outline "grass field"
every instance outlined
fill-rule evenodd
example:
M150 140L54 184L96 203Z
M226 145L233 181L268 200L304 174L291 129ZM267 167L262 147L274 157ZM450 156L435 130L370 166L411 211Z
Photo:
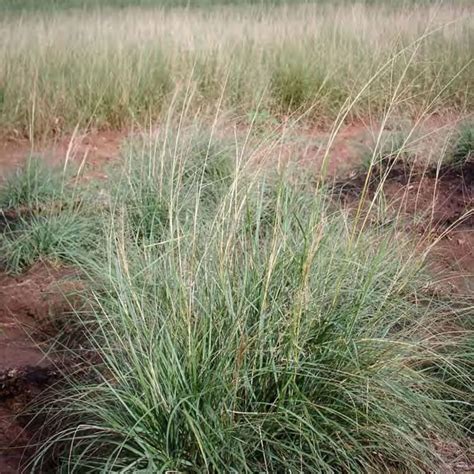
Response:
M0 473L11 467L8 448L31 445L18 463L28 472L214 473L219 472L411 473L456 472L470 464L472 425L473 300L469 285L474 269L469 267L457 286L433 264L432 252L455 249L461 262L470 262L474 203L473 48L473 8L466 2L267 2L173 6L164 1L63 1L35 2L8 0L0 10L0 134L6 144L27 139L28 144L72 135L71 142L55 167L41 156L29 155L0 179L0 295L15 294L0 311L1 328L29 320L28 341L39 341L40 328L55 335L47 345L48 376L25 377L21 384L15 351L0 366L0 414L12 412L34 393L34 416L19 417L12 426L24 433L7 447L0 417ZM329 174L330 149L346 125L366 122L378 126L349 178ZM106 130L124 134L119 154L96 168L72 152L76 135ZM39 264L52 273L67 269L74 291L42 290L36 304L48 317L38 322L27 303ZM288 138L309 141L308 128L320 142L317 168L308 166L289 146ZM67 310L52 315L47 300L65 299ZM13 345L6 332L0 343Z
M0 22L0 123L2 130L34 138L87 126L113 128L159 120L172 103L188 101L187 107L195 112L205 110L212 117L218 107L233 120L248 122L255 116L283 117L304 115L306 122L330 124L344 105L360 95L350 112L351 118L383 115L390 103L401 115L412 116L441 108L463 113L473 106L471 79L474 74L472 8L462 4L414 5L396 8L383 3L379 5L347 4L334 5L325 3L275 6L221 7L210 9L140 9L55 11L49 14L31 13L15 16L6 15Z
M355 3L350 0L278 0L44 0L40 2L33 0L4 0L0 6L1 10L10 13L23 13L29 11L54 11L68 9L82 9L105 8L150 7L176 7L205 8L210 6L229 5L239 5L243 6L254 5L267 5L272 6L282 4L293 5L298 4L313 3L326 4L324 3L343 4L348 4ZM390 2L385 2L386 5L401 6L437 4L437 0L394 0ZM448 0L443 3L463 4L468 5L470 0ZM377 0L359 0L359 4L373 5L377 3Z

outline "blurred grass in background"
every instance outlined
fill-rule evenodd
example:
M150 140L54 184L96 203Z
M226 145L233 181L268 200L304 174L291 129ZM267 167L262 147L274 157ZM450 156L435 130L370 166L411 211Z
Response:
M101 10L88 8L64 12L62 7L68 2L52 2L58 6L45 15L34 11L20 15L5 15L0 21L0 125L4 131L25 135L51 134L69 130L77 125L118 128L129 126L133 121L158 120L171 102L188 101L187 107L196 111L214 113L217 106L239 121L258 111L279 119L305 111L305 118L312 123L331 123L347 100L364 89L362 96L351 110L350 118L382 115L395 92L398 99L390 105L402 114L414 116L432 102L446 111L464 112L474 105L472 92L474 33L471 8L458 2L440 5L408 4L402 5L349 3L289 4L268 8L264 5L224 6L207 9L130 8Z

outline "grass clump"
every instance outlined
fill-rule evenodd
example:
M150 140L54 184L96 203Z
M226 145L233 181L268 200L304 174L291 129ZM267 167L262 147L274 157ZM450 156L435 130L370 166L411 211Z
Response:
M23 218L0 236L0 252L2 256L0 260L1 266L9 272L17 273L31 266L39 260L46 260L52 263L68 263L77 264L85 253L92 253L97 242L97 223L89 217L83 217L76 213L67 213L44 215L34 215L27 219Z
M312 77L311 72L306 64L301 61L284 62L276 67L273 73L271 86L273 94L277 103L283 112L289 112L297 110L303 107L310 100L309 93L312 82Z
M42 455L58 444L65 448L63 462L67 469L91 472L155 472L172 471L195 472L363 471L376 472L394 469L411 473L437 468L439 460L430 440L434 433L450 440L459 437L459 428L453 417L462 388L449 387L425 368L440 358L447 365L456 363L431 343L429 327L437 320L438 304L424 294L421 267L408 243L385 230L357 230L343 212L334 210L322 189L314 190L296 177L281 173L271 177L235 159L230 177L212 150L212 140L205 146L170 146L174 153L164 161L170 141L153 142L143 160L132 158L112 200L116 203L106 224L107 252L83 264L94 282L104 282L93 298L90 318L96 330L88 333L90 345L100 356L101 363L91 368L92 380L74 380L56 416L61 420L59 432L43 447ZM159 220L160 231L140 240L125 230L150 218ZM218 183L222 178L231 179L227 187L216 188L217 201L202 200L204 186ZM161 190L167 207L164 211L152 201ZM153 180L131 179L145 169ZM140 214L137 222L123 210L129 208ZM191 174L191 186L184 186ZM148 202L150 188L154 197Z
M98 241L97 215L93 208L87 209L93 204L85 199L86 193L74 183L69 182L70 174L68 170L48 165L42 158L28 158L24 166L8 176L0 188L0 255L0 264L6 271L17 273L39 261L45 259L51 262L62 262L74 263L81 255L90 253Z
M460 126L453 148L451 164L457 168L461 168L474 164L474 123L465 123Z
M158 241L168 234L168 229L177 215L182 222L191 220L196 206L200 206L210 212L215 209L222 195L232 182L233 166L233 146L223 141L214 138L200 128L184 131L184 135L160 136L151 144L144 141L132 145L126 157L125 175L119 177L121 190L116 203L126 217L127 227L134 237L152 242Z
M3 210L23 208L36 209L52 203L57 200L64 197L64 190L65 176L62 170L50 166L42 159L38 157L31 157L26 161L25 165L6 177L5 181L0 188L0 209Z

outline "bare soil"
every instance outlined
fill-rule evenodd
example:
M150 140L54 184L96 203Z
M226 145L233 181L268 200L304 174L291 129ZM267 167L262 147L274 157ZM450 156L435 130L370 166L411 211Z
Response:
M0 141L0 182L10 172L22 165L30 155L41 156L48 162L52 164L63 164L66 158L78 165L86 164L93 176L95 171L100 174L100 170L108 162L118 157L121 143L127 135L123 132L116 131L96 132L66 136L58 139L54 142L40 143L35 144L25 139L11 139Z
M48 341L55 332L55 318L70 308L65 296L71 289L72 282L68 282L65 278L74 274L71 270L53 268L44 264L37 264L24 274L18 277L9 276L4 274L0 275L0 473L4 474L20 472L21 462L28 457L29 451L28 447L35 433L35 429L25 412L46 387L58 379L59 374L55 360L48 355Z
M463 168L457 169L446 167L435 169L407 170L401 164L393 167L383 184L383 193L378 193L389 206L387 221L400 218L404 220L406 231L420 240L425 248L430 248L430 263L434 279L440 281L449 286L449 290L473 295L474 289L474 163L467 163ZM358 204L366 181L366 174L359 174L350 179L336 182L335 190L341 200L349 207ZM367 200L373 199L377 192L380 182L377 176L373 176L367 188Z

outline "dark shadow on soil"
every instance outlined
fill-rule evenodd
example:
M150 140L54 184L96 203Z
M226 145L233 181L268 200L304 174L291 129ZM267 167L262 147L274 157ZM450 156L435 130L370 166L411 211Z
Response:
M378 193L387 205L389 219L401 219L407 232L419 238L425 236L424 242L428 246L432 245L430 264L434 277L447 283L451 290L472 295L474 290L474 163L470 162L461 168L445 166L439 168L417 169L407 167L402 164L396 164L385 170L373 170L368 178L366 173L356 174L352 179L336 182L333 188L333 196L346 207L350 209L358 206L365 186L365 197L367 202L375 198L381 185L384 191Z

